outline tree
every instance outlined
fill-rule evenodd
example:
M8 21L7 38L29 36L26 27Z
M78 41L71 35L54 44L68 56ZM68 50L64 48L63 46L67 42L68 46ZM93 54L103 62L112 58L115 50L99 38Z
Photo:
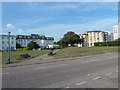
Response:
M58 41L58 44L64 47L68 46L69 43L71 45L69 46L74 46L75 43L79 44L77 43L82 43L82 39L80 39L79 35L75 34L74 32L70 31L69 33L68 31L60 41Z
M16 48L22 48L22 46L20 44L16 43Z
M36 43L37 42L32 41L27 45L28 49L28 50L37 49L41 47Z

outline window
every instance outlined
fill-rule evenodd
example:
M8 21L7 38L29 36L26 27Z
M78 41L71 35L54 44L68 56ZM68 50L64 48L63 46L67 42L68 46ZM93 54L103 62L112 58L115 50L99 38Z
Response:
M2 44L4 44L4 41L2 41Z
M13 40L12 43L13 44L14 44Z
M1 38L4 39L4 37Z
M19 36L19 38L22 38L22 36Z
M12 39L14 39L13 36Z

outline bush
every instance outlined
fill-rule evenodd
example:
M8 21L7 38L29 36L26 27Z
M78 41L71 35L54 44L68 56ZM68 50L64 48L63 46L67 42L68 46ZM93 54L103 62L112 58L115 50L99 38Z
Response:
M28 50L27 46L26 48L18 48L15 50L19 51L23 51Z
M22 48L22 46L18 43L16 43L16 48L19 49L17 48Z
M97 42L96 41L95 46L120 46L120 39L117 39L119 40L105 42Z
M29 51L30 50L41 48L40 47L36 42L32 41L27 45Z

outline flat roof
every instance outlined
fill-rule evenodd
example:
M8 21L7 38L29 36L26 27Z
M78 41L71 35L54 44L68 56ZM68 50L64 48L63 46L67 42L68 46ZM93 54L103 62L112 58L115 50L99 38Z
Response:
M88 32L106 32L104 31L85 31Z
M9 35L0 35L1 36L7 36ZM10 35L10 36L15 37L15 35Z

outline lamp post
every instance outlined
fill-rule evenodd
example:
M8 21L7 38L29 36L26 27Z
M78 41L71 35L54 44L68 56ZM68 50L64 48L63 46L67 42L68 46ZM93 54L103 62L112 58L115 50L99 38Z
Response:
M10 36L11 32L8 32L8 65L10 62Z

